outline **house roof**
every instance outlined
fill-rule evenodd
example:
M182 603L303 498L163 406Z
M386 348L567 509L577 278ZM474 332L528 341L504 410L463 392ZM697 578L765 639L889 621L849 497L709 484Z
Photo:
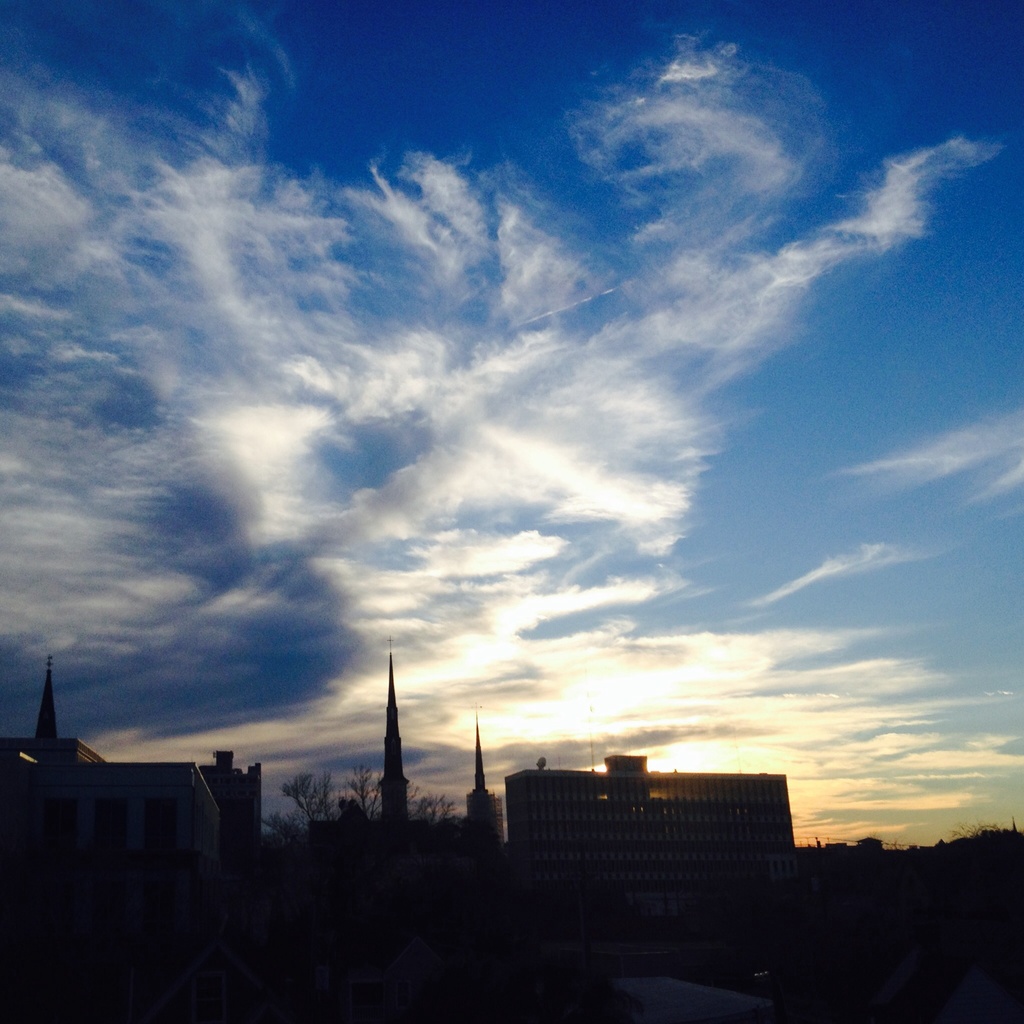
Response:
M247 981L258 994L250 1013L246 1016L244 1024L293 1024L292 1018L276 1003L264 984L240 958L219 938L209 943L172 981L138 1020L138 1024L151 1024L159 1019L161 1013L182 989L191 983L192 979L205 969L209 969L219 959L225 961Z

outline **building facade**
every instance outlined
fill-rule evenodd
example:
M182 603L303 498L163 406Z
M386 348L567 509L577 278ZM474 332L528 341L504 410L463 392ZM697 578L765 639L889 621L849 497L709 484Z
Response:
M216 802L220 812L220 852L221 868L226 874L243 875L251 873L257 865L261 843L262 820L261 807L261 763L252 764L244 771L233 766L234 751L215 751L213 765L200 765L199 769Z
M604 772L533 769L519 772L505 778L509 860L520 882L533 889L557 891L583 883L594 890L618 891L630 901L663 912L675 913L688 898L747 879L762 878L776 880L796 876L795 855L787 783L785 775L648 772L646 756L607 756Z
M21 863L21 890L6 897L16 899L24 913L22 926L26 934L152 935L193 934L206 928L214 912L218 873L218 808L196 765L187 763L43 762L21 753L0 758L0 784L5 812L0 827L0 845L12 863Z
M219 810L196 764L108 762L80 739L57 737L50 660L35 737L0 737L0 857L7 869L0 878L0 893L6 922L17 921L19 936L95 937L192 935L208 928L215 918L219 865Z

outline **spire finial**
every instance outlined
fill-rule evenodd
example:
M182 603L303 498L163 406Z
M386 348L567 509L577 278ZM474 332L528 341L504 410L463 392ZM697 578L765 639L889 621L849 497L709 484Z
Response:
M44 685L44 690L39 710L35 738L40 739L56 739L57 735L52 680L52 655L47 655L46 674Z

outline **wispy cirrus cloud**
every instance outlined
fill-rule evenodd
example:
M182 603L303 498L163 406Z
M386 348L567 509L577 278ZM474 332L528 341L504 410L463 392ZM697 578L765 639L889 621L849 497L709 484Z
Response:
M840 577L872 571L905 562L920 559L922 555L885 543L866 543L860 545L857 551L828 558L818 567L751 602L755 606L767 606L785 598L811 585Z
M999 152L1000 146L994 143L973 141L957 136L938 146L921 149L887 160L879 183L873 185L865 191L862 212L835 225L835 231L873 241L883 249L902 239L920 236L924 232L929 206L929 197L938 183L992 158Z
M988 420L948 432L909 450L846 469L845 473L858 476L876 476L904 486L916 486L956 475L973 473L976 482L975 495L978 500L991 499L1024 486L1024 413L1016 412L1000 418Z

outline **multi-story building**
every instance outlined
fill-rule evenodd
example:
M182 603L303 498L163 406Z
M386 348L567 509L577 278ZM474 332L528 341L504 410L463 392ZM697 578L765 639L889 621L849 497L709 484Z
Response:
M215 751L213 765L200 765L199 769L215 800L220 812L220 857L222 870L227 873L243 875L248 874L256 867L260 851L262 823L261 810L261 763L250 765L246 771L233 766L234 751Z
M585 882L588 888L619 891L631 902L674 913L689 897L749 878L781 879L795 876L795 856L787 783L785 775L648 772L646 756L617 755L605 758L606 771L525 770L505 778L509 858L519 880L532 889L556 891Z
M219 811L198 767L191 763L108 762L80 739L56 737L50 666L36 736L0 738L0 850L5 866L2 899L21 935L188 935L204 931L213 921L219 864L218 845Z
M28 912L23 924L25 932L80 934L186 934L201 931L211 919L218 867L218 809L196 766L188 763L45 763L21 756L0 766L8 801L18 809L0 832L7 851L24 857L23 898Z

